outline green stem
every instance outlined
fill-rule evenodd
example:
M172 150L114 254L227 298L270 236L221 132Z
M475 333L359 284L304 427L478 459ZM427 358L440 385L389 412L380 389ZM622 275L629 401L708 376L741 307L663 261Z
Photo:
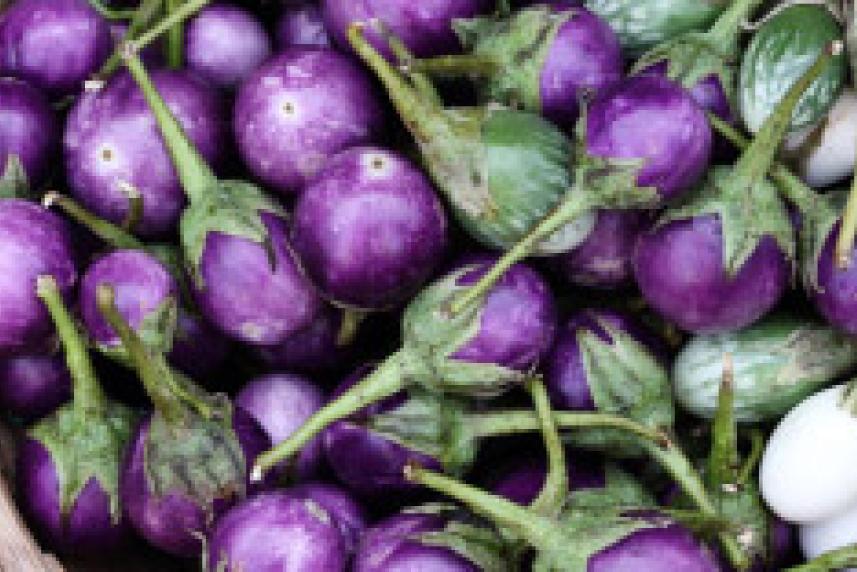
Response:
M257 457L251 475L251 481L256 482L261 480L266 472L283 461L289 459L298 452L312 439L328 426L357 412L369 405L395 394L404 388L412 357L406 350L399 350L376 367L374 371L355 385L317 411L298 429L286 440Z
M100 15L107 20L131 20L136 14L136 9L117 9L107 6L100 0L88 0L88 2L93 9Z
M120 190L127 196L129 203L129 209L121 225L122 229L128 232L132 232L139 223L142 218L144 205L142 196L139 190L134 186L124 182L119 183Z
M45 305L52 319L63 346L67 365L73 382L73 403L76 411L83 412L99 410L105 406L106 398L96 376L95 370L89 355L86 342L77 327L71 314L66 306L54 276L42 275L36 279L36 293Z
M835 254L835 259L838 267L843 270L848 268L855 241L855 233L857 233L857 171L855 171L846 205L842 217L842 222L837 240Z
M410 80L415 88L425 100L439 107L442 106L442 100L438 92L428 76L420 70L415 68L411 65L416 59L404 43L381 22L376 22L376 25L380 28L382 36L385 38L395 58L397 59L402 71Z
M493 58L472 54L463 54L461 55L448 55L417 59L407 62L407 67L411 70L437 77L455 78L463 75L483 77L491 77L499 71L499 65Z
M737 428L734 412L734 368L731 354L724 354L722 380L718 396L717 408L712 425L712 445L708 460L706 479L709 490L721 490L724 484L736 484L738 476L737 472L739 468Z
M766 443L764 434L758 429L753 429L750 434L751 446L750 451L739 472L737 483L742 485L750 482L764 452Z
M168 29L166 35L166 39L164 47L165 51L165 58L167 66L172 69L181 69L183 64L184 38L184 27L181 22L177 22ZM171 16L183 5L183 0L166 0L165 6L167 15Z
M356 336L358 330L363 321L369 316L369 312L355 309L341 309L341 321L336 341L337 347L346 347L352 344Z
M785 572L830 572L847 568L857 566L857 544L855 544L825 553L817 558L804 564L788 568Z
M186 194L191 202L199 200L207 191L217 183L214 173L191 142L178 121L170 110L152 82L142 63L136 50L132 45L127 44L122 53L123 59L131 74L140 87L147 102L155 115L164 141L167 147Z
M142 250L146 248L141 241L120 227L98 217L84 208L70 197L52 191L45 195L42 202L46 209L56 205L70 218L86 228L100 239L117 249Z
M213 1L211 0L166 0L169 1L178 2L179 5L167 13L165 17L139 35L134 42L134 46L138 52L166 33L177 28L181 30L183 23Z
M740 33L744 23L748 22L757 8L763 4L765 0L734 0L731 4L718 18L708 32L709 38L713 41L715 46L728 48L731 52L737 52Z
M138 7L126 33L121 41L126 42L135 39L146 29L151 25L162 10L164 0L143 0ZM121 53L121 42L120 47L116 48L111 56L96 74L96 78L103 80L108 78L120 67L122 62Z
M532 503L530 508L540 514L551 517L557 517L564 506L569 490L569 481L564 447L559 434L556 419L553 414L546 388L543 381L538 377L529 382L528 389L533 401L535 414L538 420L543 438L548 460L548 469L544 485L538 496Z

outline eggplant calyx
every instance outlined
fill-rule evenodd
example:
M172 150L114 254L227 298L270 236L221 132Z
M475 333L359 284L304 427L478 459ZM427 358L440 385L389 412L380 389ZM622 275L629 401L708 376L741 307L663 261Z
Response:
M19 157L14 154L9 154L6 159L6 163L0 179L0 199L31 199L32 195L26 171Z

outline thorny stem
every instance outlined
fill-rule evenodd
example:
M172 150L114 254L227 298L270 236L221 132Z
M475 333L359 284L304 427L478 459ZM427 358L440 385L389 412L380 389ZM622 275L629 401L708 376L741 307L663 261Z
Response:
M147 247L138 239L118 226L96 216L84 208L73 199L52 190L46 194L42 200L42 204L47 208L56 206L73 220L86 228L95 235L105 242L118 249L143 250Z
M543 438L548 460L548 469L544 485L536 498L531 504L530 508L541 515L557 517L563 506L569 491L569 481L564 447L560 437L557 425L543 380L539 378L534 378L527 383L527 388L532 398L535 412Z

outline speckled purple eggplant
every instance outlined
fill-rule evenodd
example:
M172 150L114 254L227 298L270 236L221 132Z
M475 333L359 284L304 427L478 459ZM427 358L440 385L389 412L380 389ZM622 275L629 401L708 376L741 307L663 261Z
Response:
M309 1L298 4L286 6L277 23L275 34L275 42L277 49L281 51L293 46L307 46L330 47L332 42L327 30L320 7L313 2Z
M79 92L90 75L95 72L111 53L113 44L108 23L84 0L19 0L6 8L0 21L0 74L21 78L54 97L59 97Z
M325 396L319 387L307 378L295 375L282 373L265 375L254 379L245 385L235 398L235 403L253 417L267 433L274 446L286 439L325 403ZM297 458L295 470L298 477L304 480L311 478L318 472L323 453L321 439L316 438L305 446Z
M537 498L543 487L547 474L547 466L544 457L521 456L513 459L508 463L496 468L495 478L491 484L490 489L493 493L506 498L520 505L528 505ZM567 458L567 470L571 490L602 488L607 484L603 466L592 465L585 463L578 463Z
M24 200L9 199L0 201L0 358L42 350L53 329L52 323L43 304L36 296L35 281L38 276L49 274L55 277L63 295L68 296L78 279L73 250L67 226L62 219L38 205Z
M705 112L685 89L668 79L654 75L640 75L627 78L595 99L588 109L586 131L586 145L589 154L607 158L642 160L643 165L637 176L638 186L655 188L663 200L671 199L689 189L708 169L712 148L712 134Z
M342 572L346 571L347 557L343 540L332 516L322 505L311 499L293 496L285 492L274 492L260 495L239 504L224 515L217 524L208 540L207 570L213 572L221 570L236 571L241 570L259 572L287 571L292 572Z
M150 416L142 420L130 444L120 472L120 496L127 519L142 538L157 548L172 555L182 557L198 557L201 553L203 543L199 534L208 534L211 523L203 506L180 494L169 494L159 499L154 496L149 486L145 470L144 459L146 442L150 420ZM249 476L250 466L257 455L270 447L270 440L252 417L236 406L233 413L233 427L245 456ZM229 507L231 500L221 499L214 503L215 516L224 513Z
M443 530L447 524L445 516L415 512L397 514L373 526L363 535L353 566L354 572L381 572L414 570L444 572L479 572L480 568L476 564L449 548L441 546L433 546L419 542L414 536Z
M721 568L711 550L699 543L688 530L678 525L670 525L665 527L659 527L639 530L597 553L590 558L587 567L587 572L626 572L630 570L637 572L662 572L666 570L673 572L720 572Z
M650 223L651 216L646 212L633 211L603 210L598 213L596 225L592 232L580 246L555 258L555 266L569 283L588 287L610 289L627 285L633 277L632 255L638 236Z
M231 343L203 318L180 307L177 315L176 330L173 339L173 345L168 357L169 362L178 369L196 380L204 382L205 378L218 371L220 367L228 356L231 349Z
M48 101L40 91L21 80L10 78L0 78L0 175L5 168L10 155L16 155L21 162L30 183L37 185L44 180L55 154L59 147L59 128L56 116Z
M4 359L0 359L0 410L29 423L37 420L49 414L71 398L71 381L62 354L43 355L37 354Z
M817 277L818 287L813 289L810 296L819 311L829 323L850 334L857 334L857 251L852 250L847 268L841 270L837 264L835 253L841 223L837 222L827 237L817 261Z
M181 186L155 120L139 89L129 75L122 73L113 78L103 89L85 93L72 108L67 121L63 144L67 175L72 193L85 207L99 216L117 224L127 217L129 206L127 195L121 185L127 183L140 191L143 201L143 216L133 231L142 237L158 237L173 233L186 202ZM206 161L216 167L225 160L228 136L225 109L219 95L199 78L182 71L156 70L151 75L156 87Z
M723 265L721 226L719 218L716 214L670 222L642 234L636 247L633 263L636 280L646 300L653 309L682 329L696 333L734 331L751 324L773 308L788 286L791 274L788 258L771 236L763 237L752 254L732 278L727 274Z
M220 3L206 6L185 26L185 55L188 70L195 72L212 84L225 89L236 87L271 55L271 40L261 22L250 11L233 4Z
M17 461L17 487L20 503L28 522L39 537L55 550L67 555L86 557L101 557L122 548L130 536L130 529L124 518L116 523L112 523L109 496L96 479L90 479L77 496L65 520L61 517L60 502L60 487L56 467L47 449L37 440L27 438L20 444Z
M314 287L302 272L288 240L286 222L276 215L264 213L261 218L269 234L274 267L268 251L249 239L216 232L209 232L199 266L203 285L202 289L195 289L196 299L204 316L223 333L237 340L254 345L274 345L282 342L292 334L309 326L322 307L322 302ZM244 271L239 275L235 273L234 268L240 268Z
M288 49L271 59L253 73L240 87L235 104L233 126L239 152L248 169L261 181L281 194L292 195L299 192L324 166L330 156L350 147L375 142L383 130L385 119L381 100L367 73L349 58L330 49L302 46Z
M470 18L493 9L494 3L490 0L424 0L418 3L408 0L323 0L322 7L328 30L340 47L351 50L346 36L349 25L354 22L368 22L375 18L381 21L418 57L423 57L461 52L461 46L452 28L452 21L457 18ZM389 57L391 53L387 44L379 38L373 30L367 28L367 36L376 48Z
M258 346L258 355L269 368L313 374L321 372L328 372L343 366L353 352L353 346L340 343L339 336L342 324L343 312L328 305L324 305L309 326L291 335L283 343L272 346Z
M135 330L140 328L146 317L153 315L165 304L177 302L179 295L178 285L168 269L155 258L143 251L135 250L116 250L99 259L88 268L81 281L79 303L82 320L91 338L100 345L110 347L122 345L119 337L102 316L97 303L97 291L100 285L109 284L114 287L117 307L126 322Z
M345 550L348 555L352 555L356 550L361 537L368 526L368 517L363 507L345 490L337 486L325 483L307 483L288 488L287 494L302 499L309 499L315 502L327 511L339 529L342 536Z
M397 153L374 147L356 147L343 152L331 158L315 180L304 189L297 202L292 229L292 242L308 274L325 297L338 305L365 310L384 310L401 304L411 298L434 272L445 252L447 223L444 210L428 178L412 163Z

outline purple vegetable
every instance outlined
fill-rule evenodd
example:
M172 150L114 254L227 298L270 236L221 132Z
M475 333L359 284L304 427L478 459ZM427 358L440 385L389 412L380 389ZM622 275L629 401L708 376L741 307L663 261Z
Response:
M536 499L544 486L547 475L547 463L543 457L517 457L503 465L493 479L490 488L493 493L521 505L529 505ZM580 463L567 457L567 470L569 482L572 491L584 489L597 489L606 487L606 477L603 466L591 465L587 463Z
M58 145L59 129L55 113L41 92L23 81L11 78L0 78L0 123L0 177L8 167L11 157L15 156L19 160L28 180L32 183L39 184L44 181Z
M188 69L198 74L213 85L223 88L232 88L238 85L271 55L271 41L261 22L250 12L238 6L224 3L211 5L204 8L187 24L185 31L185 54Z
M245 385L235 398L235 403L253 417L269 436L273 445L277 445L285 440L324 404L325 396L318 386L306 378L289 374L270 374L253 379ZM304 480L312 478L319 469L322 454L321 439L317 438L308 444L301 452L297 461L297 475Z
M284 491L260 495L246 501L232 509L219 520L208 541L207 569L212 572L222 570L236 571L241 570L262 572L280 570L299 572L342 572L346 570L347 557L343 539L333 517L323 506L312 499L293 496Z
M4 410L13 416L31 422L48 415L71 398L71 382L67 368L61 356L36 354L4 359L0 359L0 410Z
M308 46L331 47L331 39L326 29L321 10L317 4L310 1L299 4L286 6L277 23L275 35L277 49L283 51L290 47L303 45Z
M857 253L852 249L847 267L841 268L836 257L837 243L840 233L841 221L837 221L826 235L818 255L812 258L816 272L810 283L809 293L816 307L829 323L850 334L857 333L857 275Z
M155 41L142 49L140 56L147 66L159 67L163 65L163 51L159 41ZM109 22L111 37L115 47L119 47L122 41L125 40L130 28L129 24L125 21L118 20Z
M67 227L61 219L37 205L21 200L5 199L0 201L0 357L19 355L43 349L52 330L51 321L44 307L35 294L34 286L38 275L54 275L64 296L71 292L77 279L72 247Z
M281 52L254 72L241 86L236 99L233 126L239 152L248 169L265 184L284 195L295 195L323 168L329 157L349 147L370 143L378 139L385 122L383 110L375 88L363 70L347 57L328 49L300 46Z
M108 24L85 0L20 0L6 8L0 21L0 73L20 78L55 97L72 94L82 90L84 82L103 62L110 54L113 45Z
M704 78L688 88L690 93L699 106L703 109L716 115L728 123L734 123L736 118L729 99L717 76L711 75ZM662 76L668 76L668 62L662 61L638 72L643 75L648 74Z
M360 539L368 525L368 518L363 507L354 500L345 490L333 485L322 483L308 483L288 488L287 494L301 499L313 501L326 510L340 531L342 536L346 553L350 555L356 551Z
M123 222L129 213L128 185L142 195L143 215L133 231L144 237L163 236L174 231L185 204L180 181L152 114L141 91L127 74L119 74L102 89L84 93L70 113L64 136L64 149L67 174L73 195L92 212L116 224ZM153 73L153 81L166 102L204 158L215 165L221 163L225 156L226 127L222 103L217 94L198 79L184 72L163 70Z
M257 352L264 363L271 369L279 369L314 374L337 369L345 363L352 352L352 346L340 340L344 311L325 305L307 327L293 334L280 344L275 346L258 346Z
M176 327L172 342L172 348L168 356L170 363L185 374L198 379L205 378L218 371L230 353L231 347L230 343L203 318L187 310L178 308Z
M299 197L294 214L292 241L306 271L325 297L344 307L368 311L388 309L409 300L434 271L445 252L447 225L443 208L426 176L401 155L378 148L357 147L332 157L314 181L306 187Z
M632 569L636 572L661 572L665 570L687 572L720 572L721 569L711 551L699 543L688 530L678 525L671 525L661 528L651 528L638 531L622 539L591 557L587 568L588 572L625 572Z

